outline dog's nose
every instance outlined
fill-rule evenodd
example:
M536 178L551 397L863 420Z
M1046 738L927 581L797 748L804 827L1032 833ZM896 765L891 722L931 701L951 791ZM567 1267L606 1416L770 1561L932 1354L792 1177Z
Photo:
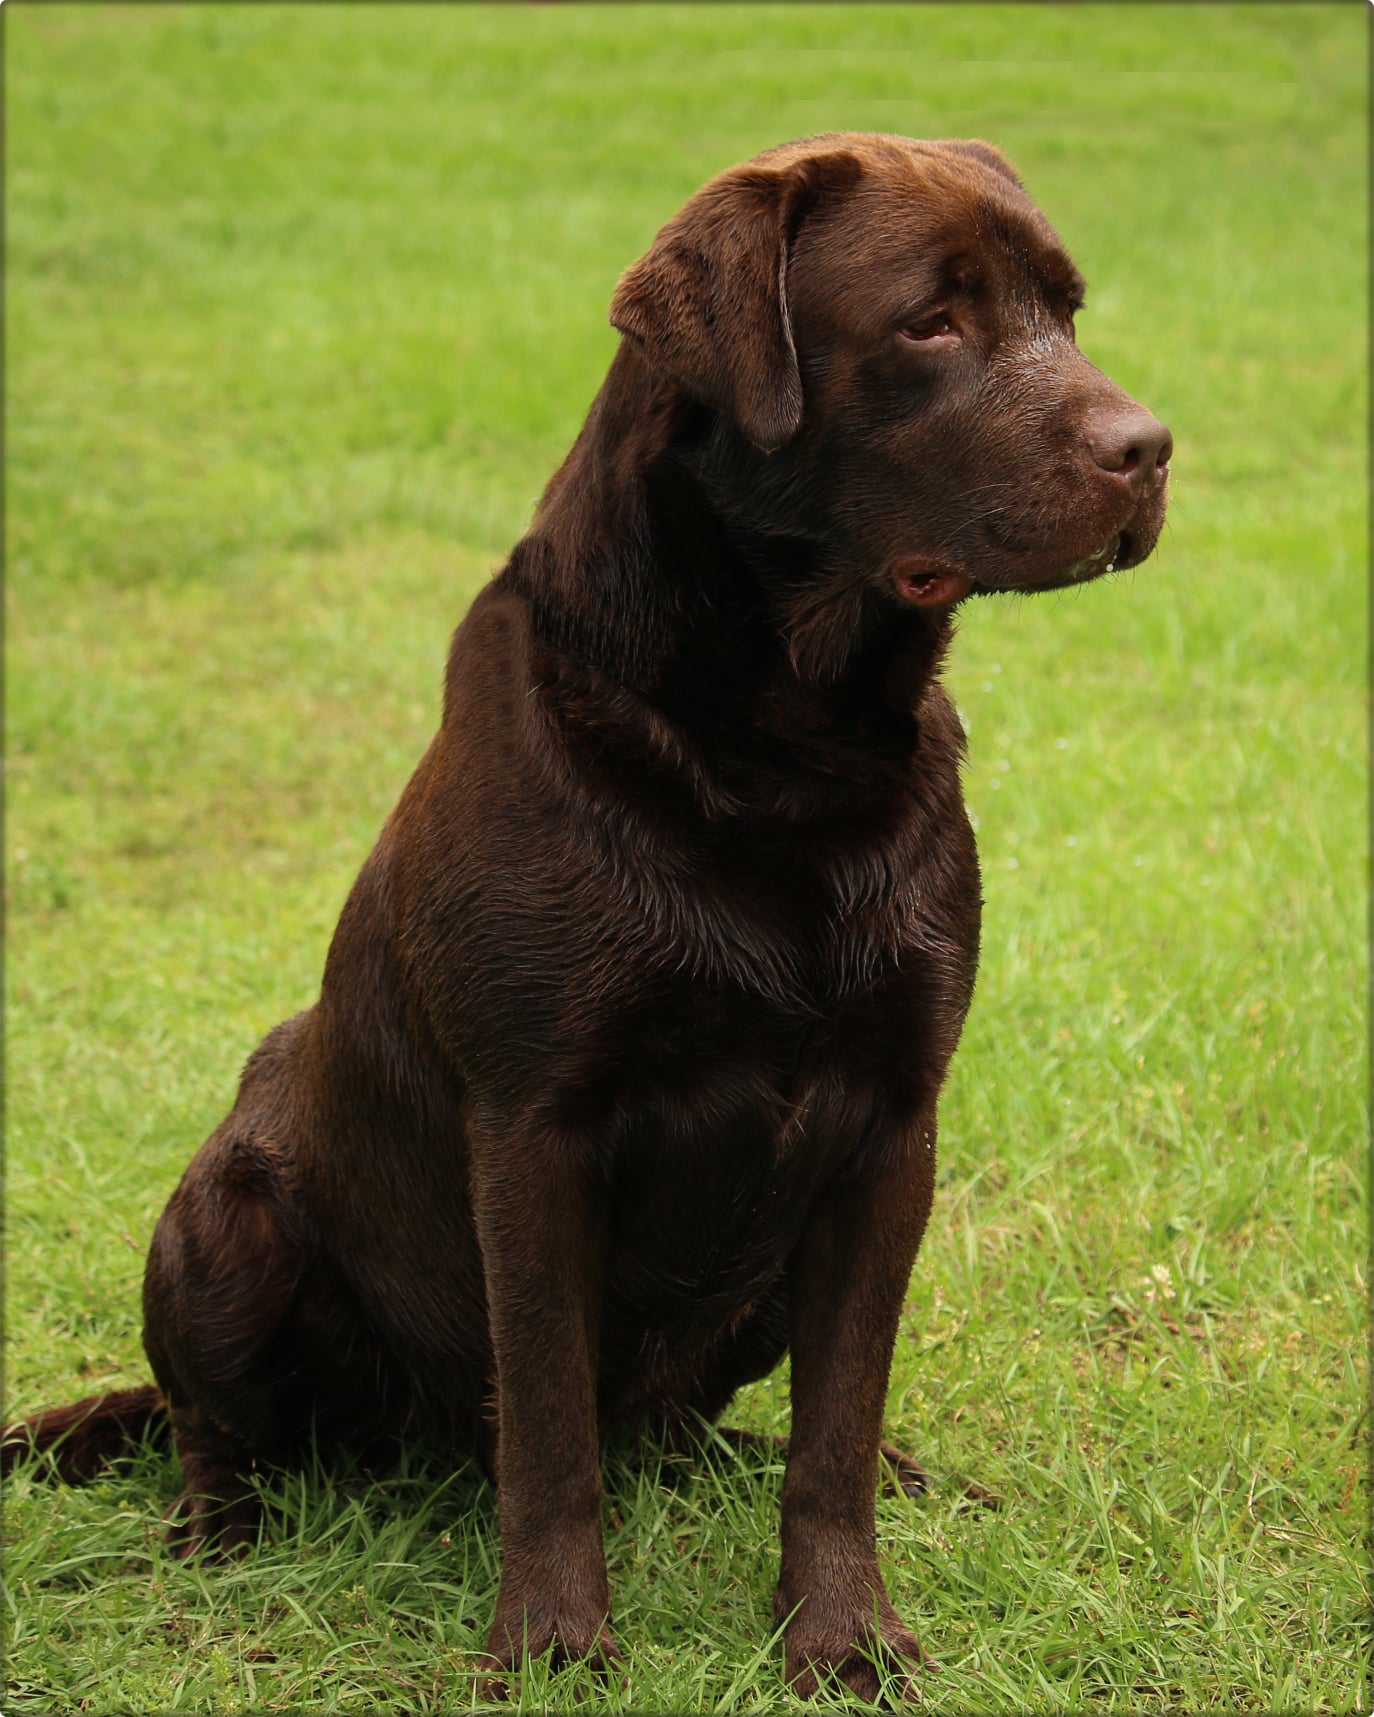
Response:
M1102 469L1139 487L1152 486L1166 474L1173 449L1170 431L1145 408L1131 405L1094 413L1086 424L1086 439L1094 462Z

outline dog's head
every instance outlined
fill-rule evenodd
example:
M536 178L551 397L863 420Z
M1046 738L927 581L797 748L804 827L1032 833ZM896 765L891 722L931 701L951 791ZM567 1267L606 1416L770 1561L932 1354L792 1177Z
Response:
M1074 315L1083 303L1084 281L1003 157L987 144L836 133L782 146L714 178L662 229L650 251L622 276L610 317L655 371L713 412L711 472L729 511L756 531L809 537L823 546L825 562L886 600L940 609L973 592L1050 590L1141 563L1154 547L1164 520L1171 442L1167 429L1091 364L1075 344Z

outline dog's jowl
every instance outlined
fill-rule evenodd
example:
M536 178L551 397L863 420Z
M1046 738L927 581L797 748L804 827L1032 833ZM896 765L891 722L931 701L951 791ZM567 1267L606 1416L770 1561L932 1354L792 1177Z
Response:
M486 1659L496 1674L552 1647L562 1659L617 1657L601 1531L599 1433L618 1420L684 1447L790 1350L792 1389L776 1609L786 1628L786 1676L804 1693L832 1672L864 1696L921 1654L884 1592L874 1542L881 1413L900 1306L933 1198L937 1100L975 981L980 907L977 855L960 794L961 731L939 677L957 606L978 596L1054 589L1143 561L1162 528L1171 444L1166 428L1091 365L1074 341L1084 282L1007 162L989 145L833 133L774 149L706 184L621 279L610 312L623 340L583 429L505 567L475 601L451 644L441 726L358 878L334 936L317 1004L275 1029L248 1060L234 1109L194 1159L157 1227L147 1268L145 1342L157 1383L40 1415L9 1433L8 1458L36 1443L79 1479L160 1416L168 1417L185 1481L171 1533L178 1553L243 1546L258 1530L254 1464L289 1461L312 1437L361 1448L398 1437L486 1465L497 1483L504 1563Z

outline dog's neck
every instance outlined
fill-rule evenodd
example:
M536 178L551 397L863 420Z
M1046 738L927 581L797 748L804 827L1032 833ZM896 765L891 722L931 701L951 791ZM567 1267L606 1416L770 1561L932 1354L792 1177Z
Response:
M788 492L787 452L766 456L743 440L733 426L651 371L628 341L623 343L574 446L544 493L530 531L513 553L502 580L523 593L545 642L631 690L699 738L738 732L853 740L871 750L881 729L883 750L914 743L913 716L938 668L952 630L948 615L896 608L873 589L865 569L847 567L818 524L802 536L779 498Z

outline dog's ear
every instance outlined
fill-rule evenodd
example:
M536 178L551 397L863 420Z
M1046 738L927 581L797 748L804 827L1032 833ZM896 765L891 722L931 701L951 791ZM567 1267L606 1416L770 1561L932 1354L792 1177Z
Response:
M788 442L800 429L803 413L802 388L788 305L786 280L789 250L803 221L824 191L844 188L863 172L859 158L845 150L809 156L775 167L760 161L732 169L712 180L660 231L650 251L622 275L611 305L610 322L642 348L650 363L673 378L691 396L731 416L752 443L770 453Z

